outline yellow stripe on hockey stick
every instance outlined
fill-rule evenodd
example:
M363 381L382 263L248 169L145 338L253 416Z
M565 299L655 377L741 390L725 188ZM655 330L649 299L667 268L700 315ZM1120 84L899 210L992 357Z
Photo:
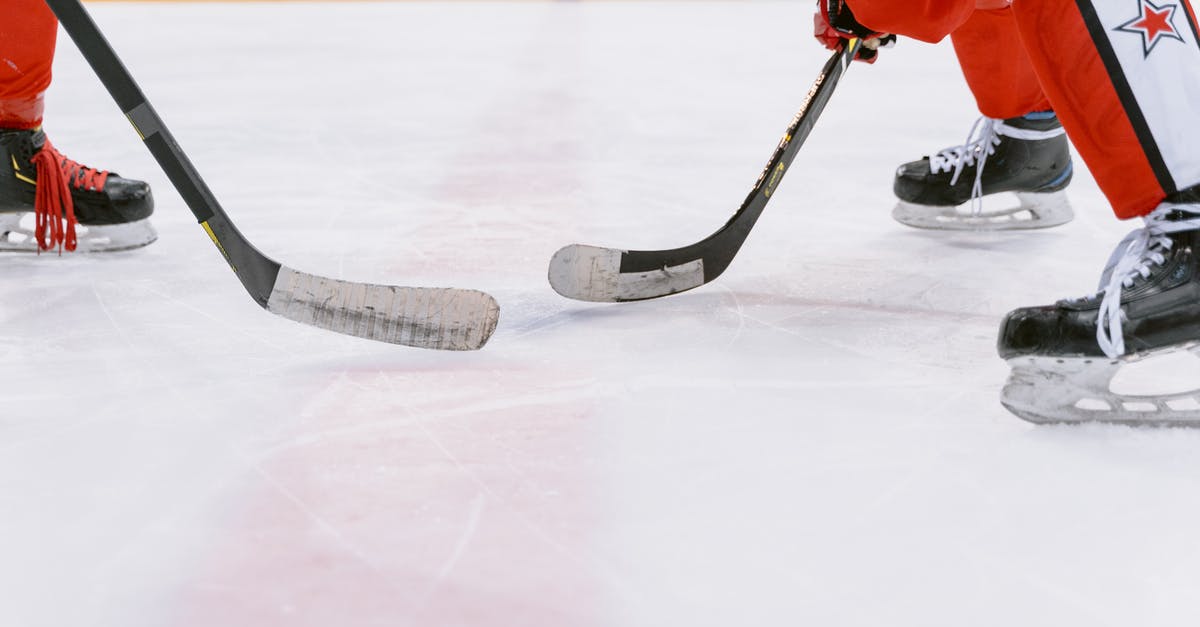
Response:
M231 268L236 274L237 270L230 257L220 242L207 221L205 221L200 223L213 242L224 257Z

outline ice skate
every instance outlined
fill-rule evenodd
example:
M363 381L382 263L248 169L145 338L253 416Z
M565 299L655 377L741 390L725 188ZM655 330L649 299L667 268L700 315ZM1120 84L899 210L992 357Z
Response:
M1135 425L1182 425L1200 427L1200 377L1192 374L1200 370L1173 366L1156 382L1172 389L1149 392L1114 391L1113 380L1130 366L1151 360L1190 355L1200 359L1200 202L1181 204L1166 202L1145 218L1147 226L1130 234L1118 247L1106 267L1098 293L1083 298L1064 300L1050 306L1017 309L1009 314L1002 325L997 350L1013 369L1001 396L1002 403L1017 416L1035 423L1075 423L1096 422Z
M124 250L149 245L158 237L148 219L154 210L150 187L144 182L122 178L115 174L81 165L61 155L46 138L42 130L0 130L0 251L35 252L59 247L80 252L103 252ZM69 205L58 193L69 194ZM57 172L46 173L49 168L57 168Z
M1045 228L1067 223L1074 216L1064 191L1072 176L1072 164L1065 132L1053 112L1040 112L1002 120L984 117L977 121L964 145L947 148L932 156L900 166L895 176L894 191L899 200L892 217L903 224L924 229L989 231Z

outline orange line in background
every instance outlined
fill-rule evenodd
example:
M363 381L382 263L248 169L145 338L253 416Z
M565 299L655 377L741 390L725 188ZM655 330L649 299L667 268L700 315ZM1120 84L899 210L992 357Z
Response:
M85 4L104 3L165 3L169 4L184 3L316 3L337 4L344 3L348 4L355 3L383 3L430 2L453 3L486 2L492 1L497 2L577 2L585 0L83 0ZM639 0L599 0L609 2L635 2Z
M539 2L584 2L635 3L641 0L82 0L86 4L111 3L149 3L170 4L193 3L309 3L341 4L366 3L456 3L495 2L499 3L514 2L532 3ZM735 3L746 2L751 0L699 0L711 2L731 2Z
M331 4L380 3L432 2L451 3L484 2L488 1L505 2L529 2L582 1L580 0L83 0L84 4L116 3L176 4L191 3L271 3L322 3Z
M179 4L222 3L229 4L270 3L275 4L298 3L349 4L362 3L444 3L448 4L490 2L501 3L522 3L569 2L635 3L642 0L83 0L84 4L117 3L149 4L153 3L164 4ZM748 2L752 0L688 0L712 3L737 3Z

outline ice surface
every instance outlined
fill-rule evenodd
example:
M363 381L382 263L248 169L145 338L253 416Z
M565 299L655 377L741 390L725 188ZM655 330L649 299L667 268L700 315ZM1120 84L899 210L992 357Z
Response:
M0 625L25 627L260 626L875 626L1195 625L1200 614L1200 432L1109 427L1035 428L1007 414L996 400L1008 370L993 351L999 317L1010 308L1086 293L1127 226L1116 222L1084 170L1069 190L1080 217L1052 232L993 235L915 232L891 222L891 178L896 164L962 141L976 116L949 47L903 41L872 66L853 67L733 266L713 285L660 301L603 306L562 300L546 284L546 261L565 243L656 249L688 244L718 228L744 198L828 54L813 42L807 3L511 3L91 4L99 23L240 229L264 252L298 269L356 281L486 289L503 307L499 330L484 351L455 355L377 344L304 327L265 313L250 300L64 35L47 114L48 134L68 156L153 182L160 240L147 249L101 257L4 256L0 268Z

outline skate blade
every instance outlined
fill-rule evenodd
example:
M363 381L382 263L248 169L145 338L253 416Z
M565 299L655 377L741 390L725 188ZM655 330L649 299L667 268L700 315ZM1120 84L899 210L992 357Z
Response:
M899 201L892 213L894 219L903 224L916 228L937 230L978 231L1034 230L1053 227L1069 222L1075 216L1064 190L1047 193L1014 193L1018 202L1017 206L998 210L985 209L978 214L974 213L970 202L955 207L923 205ZM995 197L984 201L998 202Z
M94 253L115 252L140 248L156 241L157 233L148 218L124 224L87 226L77 224L77 247L74 253ZM29 213L22 214L0 214L0 252L22 252L35 253L39 252L37 241L31 225L22 225L22 216L33 216ZM40 252L56 252L56 248L49 251ZM31 218L24 221L30 222Z
M1200 386L1188 391L1159 394L1123 394L1112 391L1112 381L1122 369L1134 363L1187 351L1200 359L1200 341L1112 360L1105 358L1019 357L1007 361L1013 370L1001 393L1001 402L1010 412L1027 421L1038 424L1070 424L1097 423L1133 426L1165 426L1200 427Z

